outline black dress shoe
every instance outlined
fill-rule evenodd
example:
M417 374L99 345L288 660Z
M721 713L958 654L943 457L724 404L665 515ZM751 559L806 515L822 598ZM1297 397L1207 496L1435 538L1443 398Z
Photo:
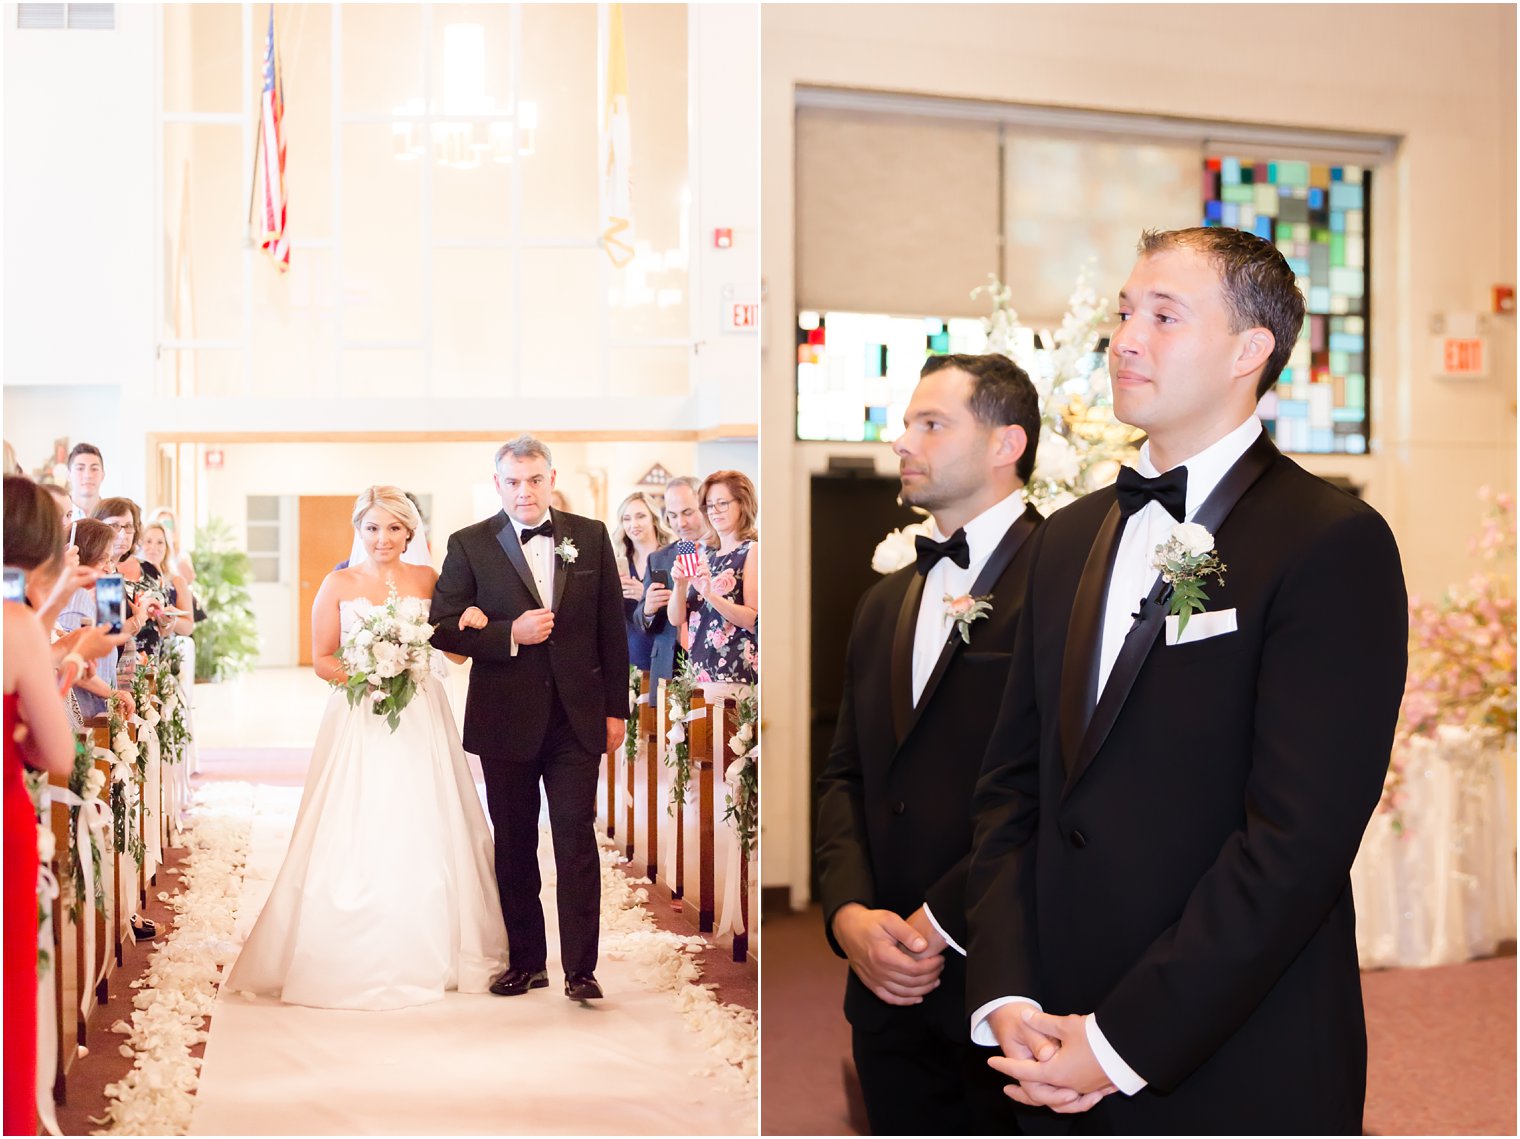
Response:
M532 971L518 968L509 968L490 985L490 992L496 995L506 996L521 995L534 988L544 988L548 986L547 973L543 970Z
M567 974L565 980L565 995L572 1000L590 1000L603 998L603 993L596 979L592 973L581 973Z

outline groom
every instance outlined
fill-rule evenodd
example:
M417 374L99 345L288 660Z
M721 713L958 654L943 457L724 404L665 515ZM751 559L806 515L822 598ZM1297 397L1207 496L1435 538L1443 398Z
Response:
M600 903L600 858L594 833L595 799L601 753L615 752L623 738L627 713L628 656L619 573L605 526L597 521L549 508L555 477L549 449L534 437L522 434L496 452L494 480L504 511L452 535L432 604L436 648L473 657L462 742L481 758L495 837L497 878L512 964L490 988L505 997L547 986L547 950L538 861L539 783L547 796L557 878L557 907L566 996L576 1001L603 997L596 978ZM473 605L489 618L484 628L459 628L459 617Z
M1049 518L1033 542L1029 589L1002 706L976 790L976 837L967 894L970 928L967 992L973 1038L1005 1048L993 1065L1020 1082L1011 1097L1071 1114L1079 1132L1105 1134L1361 1134L1367 1049L1349 870L1382 789L1406 672L1407 608L1399 555L1388 525L1371 507L1310 474L1277 451L1254 412L1294 352L1305 310L1292 268L1270 242L1220 226L1149 234L1119 299L1120 319L1109 349L1115 417L1148 432L1135 469ZM1151 559L1184 520L1204 530L1190 553L1214 552L1228 575L1202 583L1207 598L1184 622Z

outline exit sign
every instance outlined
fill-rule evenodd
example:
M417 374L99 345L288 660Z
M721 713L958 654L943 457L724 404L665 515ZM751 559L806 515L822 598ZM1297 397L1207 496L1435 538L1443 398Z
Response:
M1482 337L1454 337L1447 336L1435 338L1435 365L1438 376L1453 378L1477 378L1486 377L1488 370L1487 340Z
M725 300L723 304L723 327L725 331L744 332L752 332L758 330L760 317L760 305L758 301L752 302L747 301Z

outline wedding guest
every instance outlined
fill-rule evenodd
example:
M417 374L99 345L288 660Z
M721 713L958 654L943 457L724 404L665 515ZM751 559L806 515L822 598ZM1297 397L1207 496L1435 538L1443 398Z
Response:
M81 442L73 447L68 456L68 466L70 493L74 508L73 519L92 516L101 499L100 489L104 478L103 458L99 449L92 444Z
M758 677L757 637L759 582L757 499L752 482L740 471L722 470L709 475L700 486L699 500L714 534L707 543L705 564L695 577L684 577L677 561L668 613L671 623L684 630L687 649L704 692L712 698L733 694L742 686L756 684Z
M678 626L670 622L667 609L673 595L670 587L675 557L674 542L687 541L695 545L704 541L710 535L699 499L700 481L690 476L680 476L668 480L665 490L664 520L673 537L673 542L656 551L648 558L643 577L644 599L637 619L651 639L651 684L670 680L679 670L685 658Z
M164 590L166 585L157 567L145 566L136 553L137 537L141 529L140 509L135 502L126 498L115 497L101 500L96 506L94 517L110 526L115 533L113 552L116 572L121 574L134 600L146 589ZM187 630L193 631L193 624L189 618L176 618L160 612L161 608L155 603L149 606L155 618L139 631L136 638L137 655L151 655L156 652L162 636L179 623ZM127 668L120 679L129 684L135 661L132 653L125 653Z
M114 705L128 718L136 710L130 692L118 687L119 674L117 653L112 651L94 659L93 674L82 677L72 687L83 721L105 713ZM104 522L94 519L82 519L76 524L75 545L78 551L81 567L103 573L116 573L113 549L117 539L117 532ZM66 633L94 624L97 613L95 581L76 590L57 619L57 626ZM124 612L123 630L134 637L149 620L142 611Z
M625 498L618 508L619 523L612 536L614 552L620 563L620 576L624 601L625 619L631 666L647 671L650 667L654 638L645 628L641 616L644 599L644 580L651 556L671 538L660 519L658 511L643 492L636 491Z
M167 507L157 507L150 513L148 521L162 524L169 542L168 565L160 568L168 569L188 583L193 585L196 575L192 559L189 553L184 547L175 512Z
M23 776L24 766L65 777L73 770L74 740L54 678L46 629L24 604L4 602L4 737L3 1098L4 1134L37 1135L36 1097L38 958L37 950L39 838L37 819ZM27 571L29 584L48 591L62 564L64 537L58 526L55 504L45 490L22 477L7 475L4 480L4 565Z
M170 539L166 529L159 521L144 524L138 547L138 558L143 578L168 584L165 592L170 608L182 611L186 615L173 618L163 631L179 636L190 636L193 632L193 594L187 581L170 567Z
M42 484L54 499L64 531L68 530L74 517L75 508L66 486L60 484L49 483Z

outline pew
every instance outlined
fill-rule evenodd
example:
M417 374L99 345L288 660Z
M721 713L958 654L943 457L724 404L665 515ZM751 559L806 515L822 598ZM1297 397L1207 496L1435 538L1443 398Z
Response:
M57 1032L57 1063L55 1081L55 1098L64 1102L67 1077L77 1057L81 1026L80 1001L81 927L70 917L70 904L74 896L75 885L71 874L60 873L63 867L71 863L69 836L69 809L63 802L49 805L49 821L55 841L54 871L59 883L59 895L53 904L53 999ZM49 787L67 787L67 778L49 775Z

